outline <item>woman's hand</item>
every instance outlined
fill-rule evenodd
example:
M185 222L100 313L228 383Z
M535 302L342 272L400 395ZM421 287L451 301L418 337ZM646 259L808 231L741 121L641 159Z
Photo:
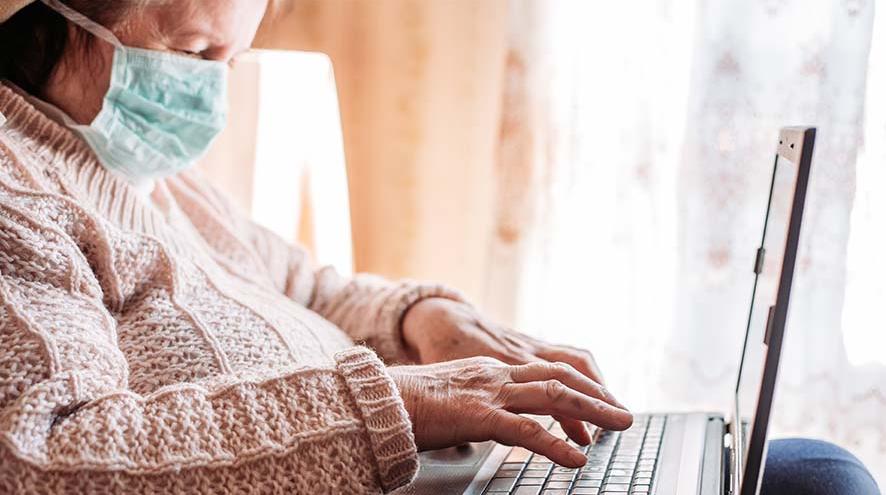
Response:
M519 414L549 415L582 425L583 438L577 431L565 431L577 443L585 445L590 441L582 422L590 422L609 430L624 430L632 425L632 416L601 386L567 364L543 362L512 366L491 357L465 359L430 365L391 367L389 371L398 387L413 425L413 430L419 450L435 449L470 442L493 440L508 445L520 446L542 455L563 466L580 468L586 461L586 457L563 440L554 436L538 423Z
M430 298L418 302L407 311L402 324L404 341L421 363L433 363L468 357L483 356L493 357L509 364L522 364L539 361L560 362L569 364L589 378L603 384L603 378L590 352L572 347L548 344L497 324L485 318L469 305L442 298Z

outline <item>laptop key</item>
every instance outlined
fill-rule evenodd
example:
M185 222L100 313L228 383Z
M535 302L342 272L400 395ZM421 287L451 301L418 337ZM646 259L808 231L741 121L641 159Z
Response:
M619 484L607 483L602 486L601 489L604 492L608 491L617 492L627 492L630 487L630 483Z
M631 476L635 473L634 472L630 470L618 469L612 469L607 473L611 476Z
M511 451L508 456L505 460L506 463L523 463L529 460L533 453L526 449L519 447L514 447Z
M517 483L518 486L530 485L535 486L540 486L544 484L545 480L544 478L520 478Z
M517 478L520 474L520 470L510 470L500 469L495 475L495 477L500 478Z
M571 495L599 495L599 488L576 488L571 491Z
M538 495L541 490L541 486L533 486L521 485L523 486L518 486L510 493L513 495Z
M546 478L548 474L548 470L544 470L528 469L523 474L523 478Z
M568 490L560 489L555 489L547 490L547 489L542 492L542 495L569 495L569 494Z
M589 488L593 487L598 488L602 485L602 480L586 480L580 479L575 482L574 487L584 487Z
M571 474L558 473L560 474L552 474L549 478L550 481L563 481L570 482L573 480L574 476Z
M500 466L500 470L522 470L525 464L521 463L511 463L505 462Z
M486 488L486 492L509 492L514 486L517 480L513 478L494 478Z
M546 484L545 488L548 489L566 489L570 488L571 483L569 482L551 481Z
M582 473L579 475L579 479L591 479L602 480L604 477L604 473Z
M607 484L608 483L625 483L629 484L631 481L631 477L627 476L611 476L606 479Z

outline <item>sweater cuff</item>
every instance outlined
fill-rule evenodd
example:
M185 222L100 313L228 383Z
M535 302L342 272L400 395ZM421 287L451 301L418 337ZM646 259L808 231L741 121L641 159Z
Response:
M413 359L406 353L406 344L403 337L402 328L402 323L407 311L415 304L425 299L432 298L444 298L459 302L466 303L465 298L457 291L443 285L435 284L424 284L408 281L399 281L385 299L377 325L373 344L380 356L382 356L391 364L412 363Z
M382 488L387 492L409 483L417 472L419 463L417 449L412 430L412 425L396 385L387 373L383 364L372 351L364 347L354 347L335 354L338 369L342 374L361 413L376 462Z

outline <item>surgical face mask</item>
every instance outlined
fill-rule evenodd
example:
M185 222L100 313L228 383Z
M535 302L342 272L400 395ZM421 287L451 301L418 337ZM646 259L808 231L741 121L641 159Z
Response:
M106 168L136 180L164 177L185 169L203 157L226 123L228 65L222 62L202 60L156 51L126 47L108 30L56 0L41 0L47 5L87 31L115 47L109 91L104 98L102 110L90 125L68 125L86 141Z

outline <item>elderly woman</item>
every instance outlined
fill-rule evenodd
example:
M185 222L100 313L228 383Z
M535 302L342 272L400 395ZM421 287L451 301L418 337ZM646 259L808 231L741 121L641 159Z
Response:
M152 492L356 493L389 491L409 482L417 471L417 450L491 439L536 451L565 466L581 466L585 456L519 413L553 415L575 443L589 443L586 421L611 429L627 429L632 417L605 389L590 353L543 343L489 322L447 287L361 276L349 278L312 264L307 254L239 215L219 193L187 168L200 158L225 123L227 66L250 45L269 0L1 0L0 9L0 191L0 493Z

